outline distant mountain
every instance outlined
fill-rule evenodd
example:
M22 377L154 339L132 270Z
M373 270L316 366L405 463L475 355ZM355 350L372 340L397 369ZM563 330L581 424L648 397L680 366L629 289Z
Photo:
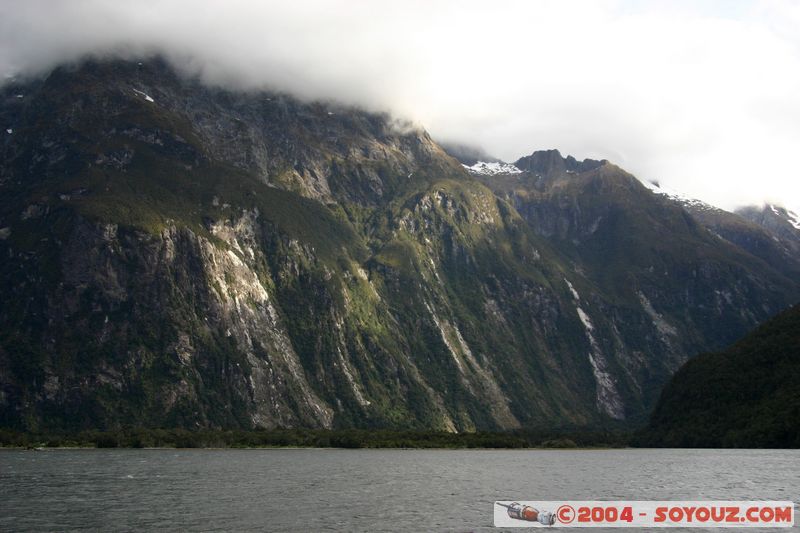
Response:
M736 210L736 214L759 225L767 231L774 239L778 243L792 256L797 257L800 253L800 215L777 205L765 205L760 207L747 207Z
M776 284L782 279L792 285L797 278L789 275L798 264L798 256L787 258L784 264L772 265L769 254L760 255L758 250L748 250L713 233L696 214L697 202L689 203L670 195L655 194L628 173L605 161L587 160L580 162L551 150L533 154L516 162L515 167L531 169L521 175L477 177L500 197L511 203L536 233L544 237L572 262L572 268L592 282L594 298L605 295L600 320L611 322L604 352L613 354L634 375L639 372L637 383L658 383L695 350L699 339L713 337L723 346L735 340L734 332L741 331L748 314L759 308L763 302L749 299L740 276L745 271L774 272ZM630 364L646 354L665 365L659 376L652 365L638 369ZM660 390L658 385L638 389L647 402L655 400ZM761 229L732 213L741 225L755 231ZM627 314L638 308L639 317ZM636 331L636 323L645 329Z
M639 437L639 444L646 446L685 447L755 447L800 448L800 306L796 306L770 320L724 351L701 355L689 361L678 371L665 388L652 416L649 426Z
M515 166L548 181L563 177L567 174L581 173L596 169L609 162L605 160L600 161L589 159L578 161L572 156L562 157L558 150L552 149L551 150L539 151L535 152L529 156L523 157L516 161Z
M512 164L507 163L497 158L490 156L482 149L464 145L442 144L443 149L451 156L460 162L467 172L474 175L479 175L490 176L500 174L517 174L523 172Z
M384 116L325 102L303 102L282 93L225 91L177 75L163 60L90 62L56 69L42 80L6 84L0 92L0 123L5 130L0 153L0 426L34 430L155 426L206 427L408 427L463 431L525 427L634 425L645 420L666 380L691 355L724 347L757 324L800 300L800 278L791 274L797 257L740 243L714 232L682 204L654 192L608 161L577 160L554 151L537 152L512 164L476 160L467 170L424 131ZM732 214L743 227L767 235L759 225Z
M462 144L447 142L439 143L447 154L456 159L466 166L472 166L479 162L490 163L499 163L501 160L488 154L483 148Z
M800 278L800 243L796 242L794 238L767 226L762 225L740 214L732 213L708 206L702 206L693 205L687 207L687 211L691 213L693 217L715 235L747 251L753 255L762 259L773 268L781 272L786 276L792 278Z
M736 213L790 239L796 240L800 240L800 215L783 207L770 204L766 204L760 208L754 207L747 207L738 209Z

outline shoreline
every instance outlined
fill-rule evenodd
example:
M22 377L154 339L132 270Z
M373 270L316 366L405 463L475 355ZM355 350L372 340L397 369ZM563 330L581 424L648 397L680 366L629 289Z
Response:
M388 450L413 451L522 451L586 451L637 450L660 449L662 448L644 448L628 446L612 447L605 446L568 448L564 447L519 447L515 448L489 447L364 447L359 448L308 446L263 446L241 447L174 447L166 446L144 447L128 447L64 446L53 447L43 446L33 448L18 446L0 446L0 451L21 451L40 452L63 451L124 450L165 451L169 450L180 451L232 451L271 450L350 450L373 451Z
M89 430L69 432L27 432L0 428L0 448L23 449L181 449L303 449L311 448L350 449L539 449L561 450L566 449L617 449L631 447L633 433L619 430L549 431L526 430L505 432L450 433L438 431L384 429L343 429L331 430L309 429L241 430L198 430L151 428L128 428L116 430Z

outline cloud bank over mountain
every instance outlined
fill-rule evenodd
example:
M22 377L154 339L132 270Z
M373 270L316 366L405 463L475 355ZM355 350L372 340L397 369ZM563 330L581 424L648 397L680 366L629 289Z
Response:
M39 74L64 61L75 61L89 54L127 56L163 54L178 67L211 83L245 89L265 87L288 91L305 98L331 98L417 120L439 138L478 145L509 161L536 149L555 147L579 157L607 158L647 178L726 208L767 199L800 211L800 182L794 162L800 143L800 69L800 4L788 1L704 3L701 9L689 2L551 1L458 2L438 1L372 2L368 1L220 2L193 0L121 2L94 0L0 2L0 74Z

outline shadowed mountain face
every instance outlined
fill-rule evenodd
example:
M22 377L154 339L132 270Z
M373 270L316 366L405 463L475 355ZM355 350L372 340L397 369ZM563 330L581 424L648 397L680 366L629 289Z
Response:
M518 161L519 173L486 177L470 175L423 131L381 116L328 103L304 103L278 93L231 93L179 77L160 61L87 63L54 71L45 80L4 86L0 114L4 130L0 171L0 425L29 429L113 428L122 425L205 427L409 427L457 430L637 423L644 418L670 374L691 355L724 346L761 321L800 299L798 281L754 251L712 233L683 207L652 193L626 172L604 161L577 161L549 151Z
M680 369L664 389L648 427L639 437L642 445L674 447L761 447L800 448L800 306L796 306L765 323L723 352L704 354L691 360Z
M774 246L778 247L784 255L795 259L800 256L800 216L784 208L772 205L767 205L760 207L749 207L738 209L735 214L758 225L770 236ZM800 269L795 272L800 276Z

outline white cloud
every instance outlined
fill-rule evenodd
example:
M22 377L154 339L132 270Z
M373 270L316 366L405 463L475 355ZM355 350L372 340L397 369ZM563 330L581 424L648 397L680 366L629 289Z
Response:
M120 2L112 0L0 1L0 70L43 71L62 61L77 59L87 52L140 54L162 51L184 68L199 71L210 81L246 88L267 85L311 98L331 97L419 120L437 137L478 144L508 161L537 149L555 147L579 157L609 158L643 178L659 179L670 187L725 207L771 199L800 211L800 184L795 167L800 137L800 4L788 0L710 2L698 7L696 2L568 1L329 1L257 2L192 0Z

